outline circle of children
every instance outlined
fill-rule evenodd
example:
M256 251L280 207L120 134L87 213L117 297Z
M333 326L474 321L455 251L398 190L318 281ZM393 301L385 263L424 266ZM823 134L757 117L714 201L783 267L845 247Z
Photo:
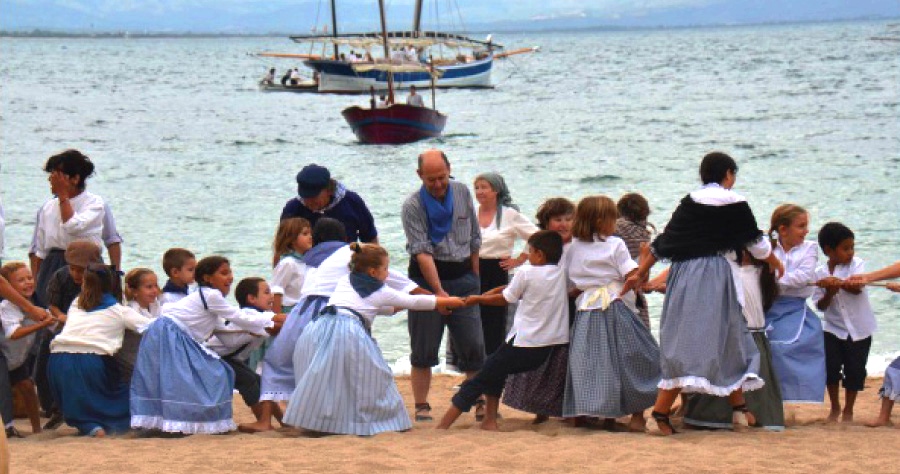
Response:
M226 300L234 283L229 259L215 254L198 260L188 249L172 248L163 254L162 265L168 279L160 291L160 278L148 268L131 268L120 282L118 240L107 205L85 188L95 166L79 151L69 150L49 158L45 166L53 196L38 212L31 265L14 261L3 265L1 402L9 408L16 390L36 432L40 430L39 404L50 418L45 429L68 423L84 435L99 436L135 429L183 433L224 433L238 428L232 419L232 395L235 388L258 419L239 428L248 433L273 429L272 416L282 424L319 432L364 435L411 429L412 423L389 368L370 333L374 316L411 308L410 320L425 311L439 311L452 321L454 310L482 307L486 353L464 382L437 428L447 428L474 405L485 429L497 429L498 402L535 414L537 423L556 416L576 425L615 425L615 419L630 416L627 429L645 432L644 412L651 409L653 431L666 435L677 432L669 417L681 392L684 425L727 428L747 424L775 430L784 428L783 402L823 402L826 389L831 402L830 419L852 421L854 399L863 387L867 357L876 325L865 286L900 275L900 263L869 274L854 252L854 233L840 222L822 225L816 242L806 240L810 215L799 205L785 204L774 209L767 234L760 230L747 201L733 190L738 168L730 156L716 151L704 157L699 168L702 186L683 198L662 233L646 222L650 206L640 194L627 194L617 203L605 196L587 196L575 204L564 198L550 198L537 210L538 227L517 211L501 176L490 172L475 178L476 207L464 185L444 186L464 195L480 226L482 262L499 257L503 287L482 286L483 294L434 294L389 267L389 253L376 243L347 243L347 227L339 220L321 216L314 225L300 217L282 219L274 240L273 285L260 278L245 278L234 287L238 307ZM441 179L449 180L450 160L440 151L441 161L418 161L423 187L406 201L428 194L452 207L453 195L433 193ZM882 411L873 425L889 424L892 403L900 396L900 358L885 373ZM664 291L659 344L650 333L645 292ZM494 308L517 304L508 335L503 322L498 342L486 331L507 313ZM429 404L416 398L416 420L431 420ZM527 239L527 251L515 259L510 255L515 238ZM7 407L2 414L7 436L19 436ZM648 276L657 259L671 265L652 280ZM459 238L457 232L444 230L432 243ZM306 171L330 178L325 169L311 164ZM104 265L101 253L105 242L113 265ZM268 345L257 376L257 356ZM838 397L841 382L845 390L843 410ZM824 327L807 300L824 316Z

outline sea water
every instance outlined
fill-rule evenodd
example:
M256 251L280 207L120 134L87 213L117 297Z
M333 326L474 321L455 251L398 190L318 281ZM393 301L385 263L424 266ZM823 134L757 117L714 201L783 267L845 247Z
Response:
M602 193L617 199L624 192L641 191L652 205L651 221L662 229L680 198L698 185L698 163L706 152L722 149L740 163L736 190L747 196L763 229L774 207L785 202L798 203L811 211L810 240L825 221L842 221L856 232L856 252L872 270L900 260L900 95L900 43L869 40L889 28L885 22L842 23L612 32L590 31L493 35L509 47L541 46L541 52L495 63L493 90L437 91L436 103L450 117L443 138L402 146L360 146L339 112L348 105L369 103L364 97L259 92L255 84L271 66L279 76L296 61L259 59L246 53L262 50L308 52L284 38L140 39L0 39L0 193L7 218L5 260L25 260L37 209L51 194L42 165L51 154L74 147L88 154L98 167L87 188L110 203L125 241L123 267L149 266L161 274L161 255L168 247L188 247L199 255L222 254L231 259L236 277L271 275L271 244L283 204L296 194L295 174L307 163L320 163L367 201L395 269L404 270L408 262L400 218L401 202L420 185L415 172L416 156L427 147L440 147L450 157L454 178L469 184L480 171L502 172L523 212L531 217L542 200L554 196L579 197ZM870 287L869 292L878 320L869 370L877 372L900 351L900 295ZM375 321L374 335L388 360L403 372L409 350L405 313ZM662 298L650 296L653 330L657 331Z

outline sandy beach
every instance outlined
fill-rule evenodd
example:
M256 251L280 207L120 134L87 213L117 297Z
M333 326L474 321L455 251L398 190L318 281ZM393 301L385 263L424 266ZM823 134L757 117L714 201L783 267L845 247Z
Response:
M892 453L900 444L900 427L869 429L861 424L874 418L881 400L876 396L882 380L871 377L857 403L855 424L825 424L826 405L796 405L787 407L787 430L779 433L753 429L738 433L727 431L686 431L672 438L568 427L555 419L542 425L531 425L531 415L501 406L501 434L479 430L472 415L464 415L448 433L431 429L435 423L416 423L412 432L384 434L369 438L346 436L312 437L293 430L283 430L260 435L232 434L212 436L197 435L183 438L136 438L132 435L101 440L78 437L70 427L10 441L11 473L77 473L126 472L139 474L159 472L191 473L340 472L480 473L495 472L658 472L739 473L748 472L885 473L896 469ZM436 417L444 412L459 377L435 376L431 398ZM234 405L236 422L252 421L251 412L236 398ZM413 403L407 376L396 378L410 411ZM24 434L30 431L25 420L17 420L17 426Z

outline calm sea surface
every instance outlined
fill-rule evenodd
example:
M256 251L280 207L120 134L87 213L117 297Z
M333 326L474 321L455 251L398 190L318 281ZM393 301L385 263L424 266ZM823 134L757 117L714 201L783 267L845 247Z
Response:
M663 227L679 198L697 186L698 160L708 151L725 150L741 165L736 189L747 196L763 227L774 207L788 201L810 209L812 234L829 219L843 221L857 233L857 253L872 270L900 259L900 80L899 43L870 41L869 37L885 33L887 23L842 23L687 30L494 35L509 47L542 46L541 53L497 63L493 73L494 91L438 91L438 108L450 115L443 139L403 146L361 146L340 115L340 109L366 98L260 93L255 83L270 65L282 72L291 62L270 62L246 55L253 50L299 51L288 39L0 39L0 193L7 218L5 260L25 259L36 211L50 195L42 164L53 153L70 146L86 152L99 168L88 189L109 201L125 240L124 267L149 266L159 271L162 252L173 246L188 247L200 255L223 254L231 258L237 277L270 276L270 245L283 204L295 194L294 173L311 161L328 166L334 175L366 199L397 270L407 265L399 213L403 198L418 187L414 159L425 147L436 146L448 152L456 178L470 184L476 173L494 170L503 173L523 211L531 216L544 198L561 195L574 199L599 192L615 198L628 191L644 192L652 206L651 222ZM884 360L900 351L900 296L874 287L869 290L879 322L869 370L883 370ZM404 371L408 346L405 315L377 320L374 332L387 359ZM653 295L651 315L656 330L662 298Z

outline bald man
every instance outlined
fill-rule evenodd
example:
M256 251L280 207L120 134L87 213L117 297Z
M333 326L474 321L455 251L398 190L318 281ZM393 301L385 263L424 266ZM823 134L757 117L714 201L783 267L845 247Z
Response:
M478 270L478 256L481 243L480 230L471 195L466 185L450 179L450 162L442 150L430 149L419 155L417 173L422 182L422 187L408 197L402 206L402 221L407 240L406 248L410 255L409 277L421 287L429 290L439 296L467 296L480 293ZM451 333L457 358L457 366L470 378L481 369L485 358L483 336L478 305L455 309L449 316L433 311L409 311L408 326L411 343L411 380L416 409L416 421L432 421L428 399L431 380L431 368L439 364L438 353L445 325Z

